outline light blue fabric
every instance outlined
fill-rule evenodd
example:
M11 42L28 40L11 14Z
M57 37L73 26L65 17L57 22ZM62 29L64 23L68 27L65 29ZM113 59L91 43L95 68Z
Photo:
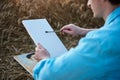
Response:
M107 18L105 23L104 26L97 30L89 32L85 37L80 40L78 45L74 48L71 48L68 52L61 56L56 58L45 59L39 62L35 67L33 71L34 77L35 80L120 80L120 7L119 7L113 11Z

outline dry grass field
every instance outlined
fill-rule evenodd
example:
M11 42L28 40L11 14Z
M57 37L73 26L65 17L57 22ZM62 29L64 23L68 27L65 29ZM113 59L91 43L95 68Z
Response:
M21 23L22 20L26 19L45 18L46 18L52 27L56 30L60 29L62 26L67 24L72 23L85 28L98 28L103 24L103 20L97 19L92 18L92 14L90 9L88 9L86 5L87 1L88 0L0 0L0 80L33 80L32 76L16 62L13 58L14 55L16 55L29 52L33 52L35 47L35 46L33 42L26 31ZM76 37L72 37L69 35L64 35L64 36L58 33L58 35L68 49L71 47L74 47L77 43L81 36Z

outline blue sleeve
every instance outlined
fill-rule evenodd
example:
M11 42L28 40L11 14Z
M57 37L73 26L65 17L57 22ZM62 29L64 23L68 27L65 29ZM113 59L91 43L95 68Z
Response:
M101 56L96 53L96 52L100 51L100 47L98 46L100 42L99 43L99 39L95 38L94 39L88 38L82 38L77 47L73 48L71 48L68 52L61 56L56 58L52 58L40 61L36 66L33 71L34 77L35 80L89 80L95 77L102 76L101 74L105 72L104 71L103 68L101 68L103 64L102 60L100 58Z
M120 80L120 40L120 6L119 8L115 10L110 14L106 20L105 25L101 28L97 30L89 32L86 36L86 37L81 39L79 42L79 43L75 48L71 48L68 52L61 56L56 58L45 59L41 61L35 66L33 71L34 79L37 80Z

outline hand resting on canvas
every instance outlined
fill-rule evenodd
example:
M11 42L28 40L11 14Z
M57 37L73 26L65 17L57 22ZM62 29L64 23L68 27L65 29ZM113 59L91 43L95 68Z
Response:
M38 61L42 60L43 59L49 58L50 56L49 52L40 44L38 44L35 49L35 51L34 58Z

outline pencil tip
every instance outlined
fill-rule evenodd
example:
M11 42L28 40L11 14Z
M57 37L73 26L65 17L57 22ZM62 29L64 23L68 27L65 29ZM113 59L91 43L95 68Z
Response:
M45 31L45 33L48 33L48 31Z

